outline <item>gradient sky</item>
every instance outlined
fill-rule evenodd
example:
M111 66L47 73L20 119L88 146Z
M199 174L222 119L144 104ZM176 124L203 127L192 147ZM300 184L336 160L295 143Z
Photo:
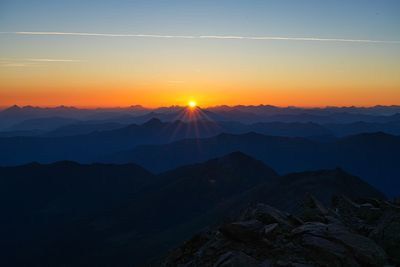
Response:
M126 106L136 104L151 106L182 104L194 99L202 106L226 104L270 104L282 106L292 105L303 106L400 104L400 1L396 0L208 0L195 1L183 0L110 1L40 0L0 0L0 107L13 104L46 106L69 105L90 107L99 106ZM74 33L68 35L55 33Z

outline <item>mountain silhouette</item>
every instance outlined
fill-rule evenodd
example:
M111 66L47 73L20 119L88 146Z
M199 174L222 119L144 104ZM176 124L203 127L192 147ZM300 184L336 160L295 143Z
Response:
M103 131L97 131L87 134L67 136L58 136L56 131L52 137L40 136L0 137L0 165L6 166L23 164L35 161L43 163L49 163L61 160L69 160L84 163L100 162L111 163L137 163L154 172L160 172L173 169L177 167L203 161L235 151L242 151L270 165L281 174L292 172L340 167L363 178L390 196L398 194L397 189L400 182L392 178L399 175L397 152L400 148L400 137L381 133L369 133L340 138L302 138L275 136L270 136L256 133L234 134L218 134L226 128L230 128L234 131L239 131L236 123L228 123L222 124L209 121L194 121L190 122L176 121L171 123L163 122L158 119L153 119L142 125L131 125L120 128L116 125L92 125L89 129L116 127L116 129ZM74 126L71 132L87 131L87 126Z
M16 136L0 138L0 165L18 165L35 161L44 163L48 163L63 160L70 160L85 163L96 161L100 156L134 147L141 144L162 144L186 138L196 138L212 136L221 132L218 125L212 122L206 121L185 122L177 121L170 123L162 122L157 119L153 119L148 122L141 125L135 124L115 129L103 131L95 131L87 134L67 136L59 136L60 132L53 133L52 136ZM72 131L78 132L82 130L76 125ZM94 129L102 126L94 125L89 128Z
M48 130L52 130L65 125L73 124L79 122L79 120L61 117L49 117L47 118L41 118L25 120L19 123L18 123L7 129L9 131L19 131L40 130L44 131Z
M101 164L83 165L71 162L61 162L49 165L33 164L16 167L0 168L0 180L2 189L1 202L3 207L2 250L8 261L14 265L49 266L56 264L79 266L91 265L102 266L135 266L159 256L205 227L216 223L241 211L243 207L255 202L270 204L279 203L283 209L289 210L299 205L299 200L310 192L322 195L324 203L331 195L343 194L351 198L367 197L384 198L381 193L358 178L339 170L298 173L282 177L263 163L240 152L235 152L202 163L181 167L156 176L135 165L105 165ZM17 260L12 258L16 249L21 256Z
M342 107L308 108L289 107L283 108L266 105L252 106L242 106L229 107L225 106L205 108L196 108L196 110L201 111L201 120L212 120L220 122L234 121L249 124L263 122L307 123L330 124L348 124L360 122L373 123L391 123L400 121L400 107L396 106L356 107ZM163 121L172 122L176 120L180 120L187 121L183 115L188 113L186 107L175 106L152 109L148 109L140 106L133 106L125 108L112 108L82 109L62 106L53 108L44 108L28 106L20 107L15 105L0 111L0 130L4 130L17 124L22 123L26 126L30 124L23 122L34 119L38 119L39 124L42 119L54 117L61 117L65 120L70 119L84 121L97 124L106 123L135 124L141 124L155 117ZM31 121L30 122L31 130L39 127Z
M126 125L112 122L98 123L92 122L94 123L82 123L70 124L56 128L56 129L43 133L42 133L41 137L63 137L68 136L85 135L90 134L96 132L113 130L121 128L126 127Z
M374 133L357 135L326 142L319 142L306 139L268 136L255 133L242 134L244 135L222 134L215 137L200 139L189 139L163 145L153 145L139 146L133 150L117 153L104 158L105 162L123 163L134 162L155 172L159 172L185 165L203 161L235 151L241 151L264 162L282 174L308 170L342 168L361 177L390 196L397 196L400 182L392 178L400 175L399 165L400 159L397 154L400 148L400 137L381 133Z

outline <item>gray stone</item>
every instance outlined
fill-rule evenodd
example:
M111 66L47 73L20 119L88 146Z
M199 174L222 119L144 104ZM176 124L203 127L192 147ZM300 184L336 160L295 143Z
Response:
M258 261L242 252L238 251L230 251L220 256L216 263L212 266L215 267L258 267L260 266L258 262Z
M366 237L348 232L344 231L340 232L334 233L334 238L350 248L358 262L363 266L382 266L386 261L386 255L385 251L372 240Z
M293 235L302 236L302 239L305 244L311 246L320 247L325 253L334 255L341 259L346 250L348 255L353 255L356 261L362 266L366 265L371 266L382 266L386 261L386 252L372 240L363 236L349 232L345 227L335 224L311 223L307 223L291 231Z
M248 266L267 267L279 266L296 267L318 267L322 266L333 267L359 267L363 266L374 267L389 265L400 266L400 216L399 207L392 203L376 200L356 203L344 197L337 197L334 202L334 209L326 210L317 200L310 196L307 206L313 213L322 217L321 221L304 222L296 217L263 204L248 209L240 216L236 222L225 224L208 235L204 235L193 239L185 245L168 259L166 266L177 266L181 264L186 267Z
M357 216L362 219L367 221L368 222L372 222L377 220L381 217L383 213L381 209L379 208L374 207L372 204L368 203L361 205L357 212Z
M383 247L387 253L391 261L392 261L398 265L400 265L400 214L390 214L384 217L375 229L370 233L370 237Z
M255 241L261 239L261 235L264 227L264 224L257 220L248 220L250 221L245 221L230 223L223 225L220 229L221 233L230 238L239 241L248 242Z
M258 204L255 208L251 209L245 213L244 218L246 219L253 218L258 220L264 223L265 224L270 224L277 223L281 225L282 226L292 228L293 226L290 222L289 218L289 214L276 209L270 206L263 204Z
M274 224L270 224L265 226L264 225L263 234L265 237L269 237L278 229L279 225L276 223L272 223Z

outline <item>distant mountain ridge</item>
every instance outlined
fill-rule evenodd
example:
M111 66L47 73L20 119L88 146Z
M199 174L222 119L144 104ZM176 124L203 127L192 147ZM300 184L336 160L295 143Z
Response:
M201 109L207 115L209 119L217 121L235 121L245 123L270 122L303 122L326 123L352 123L360 121L379 123L384 123L396 121L400 121L400 106L351 107L302 108L296 107L278 107L266 105L258 106L234 106L232 107L224 106ZM81 109L63 106L52 108L44 108L28 106L23 107L13 106L0 111L0 130L12 127L26 120L41 119L52 117L62 117L65 119L72 119L86 121L97 121L98 123L113 122L127 124L138 123L142 123L154 117L158 118L164 121L174 121L180 118L180 114L187 108L178 106L164 107L152 109L145 108L141 106L135 106L124 108L113 108Z
M259 122L248 124L235 121L213 121L206 118L195 120L200 124L205 121L214 122L214 127L218 126L220 133L224 132L237 134L251 132L251 131L263 134L281 136L319 138L326 138L330 139L344 136L364 133L383 132L395 135L400 135L400 120L388 122L365 122L361 121L350 123L336 123L320 124L312 122ZM25 120L0 132L0 136L6 136L10 137L17 136L40 136L44 137L59 136L57 137L89 134L98 131L104 131L113 130L133 125L123 120L112 120L96 121L98 120L84 121L59 117L50 117L44 118ZM140 120L145 124L149 121L158 118L152 118L147 115ZM165 123L173 123L180 120L170 121ZM157 114L150 115L157 117ZM201 136L201 131L198 135Z
M153 171L158 172L220 156L238 150L244 151L270 165L280 173L318 169L341 167L364 178L389 195L395 194L395 188L399 185L399 181L391 177L399 175L397 151L399 147L399 137L386 134L371 133L356 135L352 137L337 138L330 132L347 130L343 125L330 125L331 129L314 123L259 123L247 125L236 122L220 122L203 120L167 122L154 118L140 125L132 124L127 126L119 123L76 124L46 133L21 131L4 133L5 137L0 137L0 166L18 165L34 161L49 163L61 160L69 160L87 163L99 161L107 163L137 163ZM365 130L365 123L359 123L353 127L360 127Z
M400 180L393 177L400 177L400 158L396 155L400 149L400 137L381 133L374 133L351 136L327 142L319 142L301 138L276 137L263 135L255 133L242 134L244 135L222 134L214 137L202 139L189 139L163 145L153 145L139 146L132 150L113 154L103 159L106 162L123 163L134 162L151 170L157 172L173 169L179 166L199 162L239 150L264 162L282 174L292 172L340 167L365 179L370 183L391 196L399 194L396 188L400 188Z
M82 135L58 136L60 132L54 132L47 136L13 136L0 138L0 165L16 165L35 161L47 163L62 160L70 160L82 162L91 162L103 155L134 147L141 144L160 144L191 137L203 137L212 136L222 131L215 123L211 122L187 123L180 121L176 121L172 123L164 123L157 119L153 119L142 125L131 125L111 130L100 131L96 131L88 133L84 130ZM89 129L101 128L101 125L93 125ZM75 126L75 133L79 132L82 128Z

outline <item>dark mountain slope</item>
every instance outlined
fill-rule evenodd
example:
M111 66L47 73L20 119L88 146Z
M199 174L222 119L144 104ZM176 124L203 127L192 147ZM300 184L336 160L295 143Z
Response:
M283 176L279 179L279 182L272 187L268 184L262 185L248 193L247 196L242 198L241 202L245 202L254 203L258 202L267 203L282 210L293 212L298 209L300 204L307 194L311 194L320 200L324 205L330 205L333 196L338 195L344 195L352 199L365 198L385 199L384 195L376 189L362 180L358 177L351 175L340 169L333 170L323 170L294 173ZM242 200L247 199L247 201Z
M243 135L227 134L221 134L215 137L203 139L190 139L179 141L169 144L157 146L158 145L150 145L140 146L133 150L114 154L104 160L117 163L128 162L135 162L152 170L158 172L174 168L178 166L204 161L213 158L222 156L235 151L241 151L266 162L270 162L276 167L278 165L283 167L277 169L280 171L288 164L294 164L301 168L304 162L309 161L309 168L312 168L313 162L319 158L310 155L319 152L320 144L307 139L269 136L255 133L241 134ZM303 154L298 154L301 150ZM152 157L152 163L149 162Z
M158 172L220 156L235 151L241 151L264 162L282 174L307 170L330 169L340 167L363 178L368 182L389 195L394 196L399 194L400 180L394 177L400 177L400 158L397 154L400 149L400 137L381 133L363 134L344 138L328 142L318 142L300 138L273 137L254 133L239 135L223 134L210 138L184 140L165 145L155 146L140 146L132 150L111 155L104 160L119 163L134 162L154 171Z
M381 193L359 179L340 170L299 173L282 177L277 176L275 172L261 162L239 152L235 152L226 156L199 164L182 167L159 175L154 182L122 205L113 207L104 212L83 218L60 231L63 234L53 241L45 248L46 258L50 264L61 263L76 266L85 266L90 264L98 266L135 266L160 255L208 225L212 225L239 212L243 208L252 203L278 204L286 210L291 210L299 205L308 193L316 193L325 202L333 195L344 194L351 198L366 197L384 197Z
M315 196L321 196L321 202L327 205L331 204L332 196L343 195L351 199L368 198L381 199L385 198L383 194L357 177L351 175L339 169L334 170L324 170L312 172L294 173L260 185L236 195L225 201L202 216L194 218L183 225L181 225L160 234L159 242L165 242L169 236L181 235L185 232L187 236L196 232L200 225L206 226L207 225L212 226L221 221L225 221L237 216L250 205L258 203L263 203L276 206L287 212L298 212L302 205L304 200L311 194Z
M275 172L260 162L240 153L233 153L222 158L211 160L205 163L188 166L158 176L158 182L121 207L113 209L103 214L84 221L74 226L62 241L55 242L50 246L55 249L53 256L55 262L62 260L71 264L70 259L56 257L57 252L66 248L70 249L69 255L74 255L75 264L81 265L90 264L86 257L79 257L79 250L85 250L93 257L98 258L98 265L107 266L114 264L121 266L142 262L163 252L189 236L195 231L202 228L207 222L213 222L220 217L214 216L209 218L205 221L199 220L196 224L187 226L186 224L204 216L233 197L266 182L275 182L278 177ZM76 245L76 239L82 239L78 247L70 248ZM104 230L94 226L99 225L106 224ZM118 246L113 245L117 242Z
M133 164L125 165L104 165L100 164L88 165L82 165L71 162L60 162L49 165L31 164L23 166L0 168L0 209L2 213L0 220L1 227L0 232L1 237L0 245L2 249L3 258L11 261L22 260L28 262L31 257L37 258L39 251L48 240L56 239L60 234L60 229L84 217L96 214L125 202L149 184L153 182L154 176L142 168ZM21 252L25 257L16 256L15 251Z
M159 256L205 227L219 222L239 212L243 208L252 203L276 204L286 210L296 208L307 193L312 193L320 197L325 203L331 195L344 194L351 198L366 197L382 198L382 194L357 178L339 170L298 173L280 177L270 168L259 161L239 152L234 152L223 157L210 160L206 162L183 167L155 176L135 165L82 165L70 162L61 162L49 165L32 164L16 167L0 168L0 202L2 212L1 247L2 259L11 266L136 266Z

